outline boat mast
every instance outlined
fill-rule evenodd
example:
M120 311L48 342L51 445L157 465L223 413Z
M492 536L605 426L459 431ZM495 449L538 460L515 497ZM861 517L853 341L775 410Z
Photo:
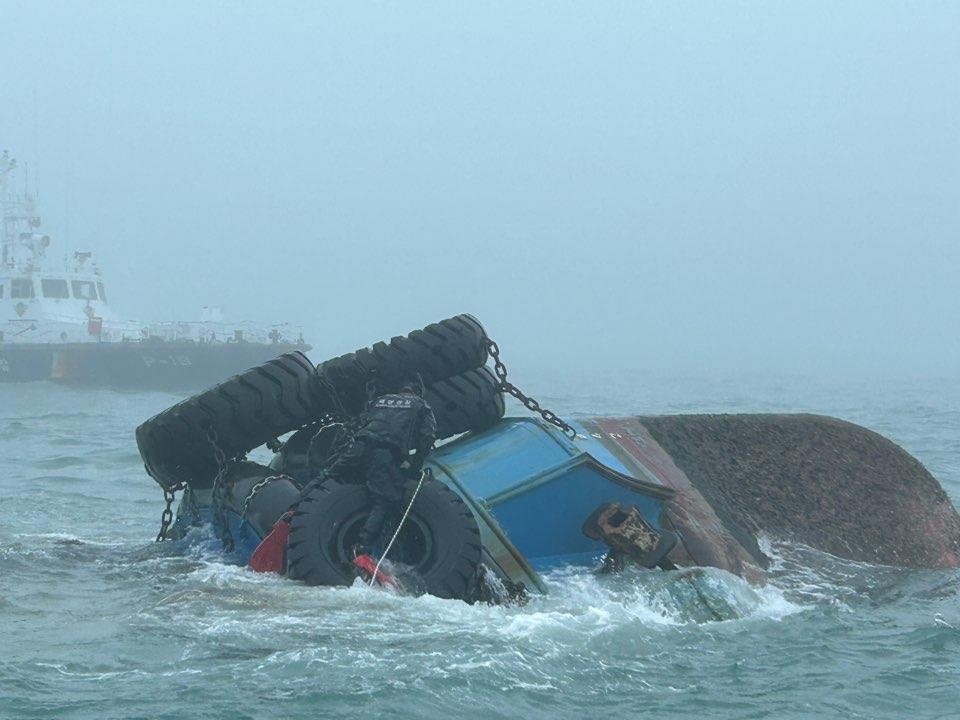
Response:
M40 225L40 219L36 214L33 200L29 192L25 192L22 199L17 198L12 186L12 176L18 165L17 161L5 150L0 157L0 210L3 220L2 239L2 251L0 251L0 262L4 268L12 268L16 260L16 254L15 250L18 237L18 225L24 223L29 227L31 232Z
M4 267L8 265L9 246L12 242L11 233L13 229L12 224L8 219L10 212L7 185L8 177L16 167L16 160L9 156L9 151L4 150L0 162L0 213L2 213L3 223L2 245L1 260Z

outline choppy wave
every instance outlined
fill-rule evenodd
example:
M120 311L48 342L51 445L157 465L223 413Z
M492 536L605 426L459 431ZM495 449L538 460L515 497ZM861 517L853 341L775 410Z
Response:
M0 718L170 718L357 717L462 718L704 717L950 717L960 673L960 575L955 571L915 571L848 562L800 545L767 538L763 548L771 559L768 584L758 588L719 570L635 571L604 577L583 569L558 569L545 576L550 593L523 606L472 605L429 597L402 597L358 584L349 588L312 588L231 564L218 554L214 536L198 529L183 543L152 544L163 502L158 487L144 474L132 441L132 427L173 400L166 395L67 391L58 395L42 383L20 388L0 387L0 616L4 649L0 662ZM645 385L549 397L562 412L807 410L842 415L885 432L923 460L956 499L960 494L960 415L954 390L922 386L898 388L897 406L883 406L870 385L817 393L812 384L764 386L761 399L743 387L697 383Z

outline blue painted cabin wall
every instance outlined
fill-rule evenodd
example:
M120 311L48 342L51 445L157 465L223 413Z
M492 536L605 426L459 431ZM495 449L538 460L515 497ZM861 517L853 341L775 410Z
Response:
M617 501L627 506L635 505L651 524L658 528L662 506L659 500L636 492L601 478L594 469L586 466L565 469L548 482L496 505L489 505L491 512L521 552L537 567L560 563L587 564L601 557L609 549L601 542L583 536L581 528L588 515L603 502Z
M474 436L466 436L435 451L428 460L438 478L453 477L460 486L482 502L512 542L534 567L541 569L558 564L589 564L599 559L608 549L603 543L586 537L580 530L588 515L602 503L612 501L636 507L653 527L660 529L663 510L663 498L628 485L630 479L649 484L650 478L627 466L581 425L573 424L579 435L576 440L569 439L555 428L533 418L506 418L494 428Z

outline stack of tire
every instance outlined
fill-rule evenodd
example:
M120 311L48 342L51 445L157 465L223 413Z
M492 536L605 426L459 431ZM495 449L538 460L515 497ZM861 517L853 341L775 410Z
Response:
M348 419L361 414L370 396L396 391L405 380L418 379L425 385L425 398L436 414L439 438L490 427L502 417L505 406L494 375L485 367L488 338L480 322L464 313L390 340L327 361L315 368L301 352L289 353L231 378L156 415L136 428L136 440L148 474L167 490L184 483L196 488L210 487L218 470L218 449L226 459L237 458L272 439L331 415Z
M488 338L481 324L472 315L462 314L399 337L324 362L317 367L316 394L320 406L335 408L347 416L355 416L361 413L370 397L397 391L405 381L420 381L425 387L424 397L435 413L440 439L471 430L476 431L491 426L504 415L504 403L494 375L486 367Z
M504 401L493 373L484 366L487 356L487 336L479 322L470 315L459 315L410 333L327 361L318 366L315 378L315 396L320 407L333 408L332 415L342 418L352 418L361 414L371 397L398 391L403 382L419 382L424 384L424 398L433 410L437 423L437 438L441 439L469 431L480 431L493 425L504 415ZM271 467L299 476L307 467L307 451L312 446L315 452L319 445L308 442L317 430L317 426L309 426L291 437Z
M406 380L420 381L425 388L424 396L435 412L439 439L492 426L504 415L504 402L494 375L486 368L488 338L479 321L465 313L328 361L315 368L302 352L289 353L229 379L154 416L136 429L136 440L147 471L167 491L185 483L195 490L210 488L224 460L234 460L275 437L310 426L325 417L354 418L361 414L371 396L397 391ZM476 521L460 497L436 480L424 481L396 547L422 578L425 592L443 597L469 598L480 561L480 540ZM301 500L291 526L287 565L288 575L311 584L349 584L353 581L347 527L357 530L368 502L362 485L352 485L329 479L312 487ZM271 474L271 469L243 462L248 481ZM291 482L272 482L269 493L291 494Z

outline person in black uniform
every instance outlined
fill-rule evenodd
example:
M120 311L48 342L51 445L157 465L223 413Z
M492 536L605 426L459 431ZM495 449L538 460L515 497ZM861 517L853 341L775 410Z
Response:
M373 504L361 531L359 546L354 548L355 555L366 554L379 537L388 513L401 502L405 475L419 470L436 439L436 421L433 411L421 396L422 386L418 381L404 382L399 393L382 395L371 402L363 416L353 442L329 467L328 474L334 477L365 483Z

